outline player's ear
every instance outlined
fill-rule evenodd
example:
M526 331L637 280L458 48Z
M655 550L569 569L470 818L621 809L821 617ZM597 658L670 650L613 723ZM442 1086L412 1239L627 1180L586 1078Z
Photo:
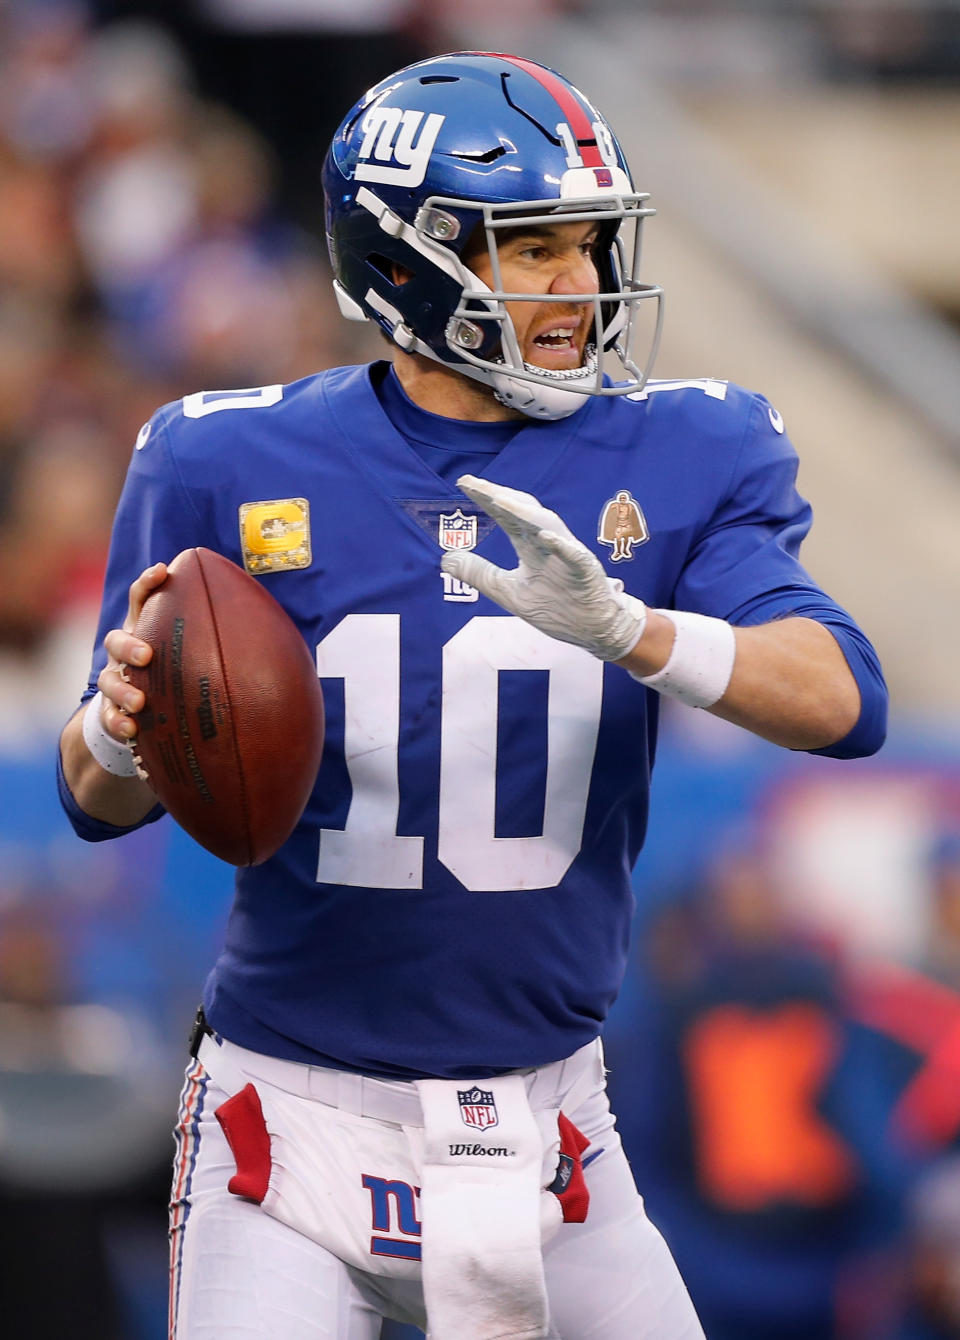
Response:
M413 278L413 271L398 262L395 261L391 263L390 272L391 281L398 286L406 283Z

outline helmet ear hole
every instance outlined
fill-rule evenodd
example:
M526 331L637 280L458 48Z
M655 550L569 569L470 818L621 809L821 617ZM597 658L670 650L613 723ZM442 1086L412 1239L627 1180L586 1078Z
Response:
M394 287L401 287L414 277L413 271L402 263L381 254L372 253L367 256L367 263Z

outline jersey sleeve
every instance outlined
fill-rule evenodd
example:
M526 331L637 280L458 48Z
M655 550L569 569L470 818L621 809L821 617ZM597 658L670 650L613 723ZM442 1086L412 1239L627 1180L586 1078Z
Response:
M127 613L129 585L146 568L159 561L169 562L183 549L209 542L209 535L197 508L194 493L185 487L172 443L171 420L176 424L180 402L160 409L140 432L115 515L90 678L83 700L95 694L97 677L107 661L102 639L109 630L121 626Z
M810 529L813 511L796 490L797 456L777 414L762 396L753 396L740 448L725 495L694 545L675 590L675 607L726 619L737 626L758 625L791 616L809 617L828 627L838 643L859 687L861 702L860 718L850 733L836 744L810 752L841 758L861 757L876 752L886 736L887 691L876 651L852 617L818 586L799 561L800 545Z
M204 543L203 524L192 497L184 485L171 443L169 420L179 411L179 402L159 410L140 432L115 515L90 675L80 702L86 702L96 693L98 677L107 660L103 640L108 630L121 626L127 613L129 586L139 573L157 561L169 562L182 549ZM57 750L57 783L61 804L76 833L87 841L98 841L124 834L161 817L165 811L158 803L141 822L130 827L117 827L92 818L79 807L66 782Z

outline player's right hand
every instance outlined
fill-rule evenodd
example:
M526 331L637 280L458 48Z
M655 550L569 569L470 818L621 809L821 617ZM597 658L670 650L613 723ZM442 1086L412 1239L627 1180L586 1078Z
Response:
M154 652L149 644L134 636L133 631L147 597L166 580L167 568L161 561L144 570L129 588L128 613L121 628L110 630L103 640L109 659L98 677L98 687L103 696L101 718L104 728L119 741L127 742L138 734L134 716L144 707L144 694L130 683L126 676L126 664L146 665Z

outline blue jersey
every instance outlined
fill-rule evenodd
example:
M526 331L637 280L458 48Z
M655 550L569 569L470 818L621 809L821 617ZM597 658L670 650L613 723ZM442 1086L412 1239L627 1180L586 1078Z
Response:
M616 667L547 637L439 571L443 548L472 547L503 566L517 561L506 537L395 428L377 396L368 367L336 369L288 386L192 395L161 410L140 435L116 518L98 641L125 617L128 583L145 567L191 546L208 546L255 573L292 617L315 654L327 702L327 741L315 791L293 836L268 863L239 871L224 949L207 982L204 1005L212 1027L243 1046L275 1055L388 1077L478 1077L566 1057L597 1034L624 973L633 907L630 873L644 838L658 698ZM648 601L753 624L792 612L819 618L834 629L864 691L865 714L882 715L882 681L869 645L854 623L815 584L795 558L811 514L794 489L796 456L767 401L724 382L656 383L626 398L595 398L567 420L522 425L489 461L490 478L533 494L558 513L630 592Z

